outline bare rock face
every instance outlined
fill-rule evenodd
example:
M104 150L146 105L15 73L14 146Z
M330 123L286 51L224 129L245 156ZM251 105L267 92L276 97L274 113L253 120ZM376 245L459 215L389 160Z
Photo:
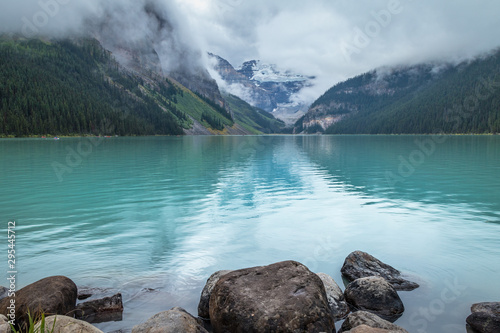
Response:
M51 316L46 318L45 323L45 328L46 332L61 333L103 333L103 332L90 324L86 322L69 317L65 316L58 315L56 316ZM41 328L41 323L38 323L35 327L35 332L40 332ZM52 327L54 329L52 332Z
M209 304L210 298L212 291L216 284L222 276L232 271L230 270L222 270L214 273L210 276L205 285L202 291L198 308L198 317L205 319L209 319L210 314L209 313Z
M132 333L208 333L208 331L192 316L182 308L177 307L168 311L156 314L144 323L133 328Z
M372 276L379 276L385 279L397 290L405 290L409 291L418 288L418 284L407 280L401 277L401 272L391 266L384 263L367 253L360 251L355 251L347 257L341 270L342 273L350 282L360 278Z
M490 302L488 303L482 303L474 304L471 308L472 313L466 320L467 324L477 333L496 333L500 332L500 302Z
M350 310L343 293L339 286L332 277L324 273L319 273L317 274L323 282L325 287L326 292L329 305L335 320L340 320L344 318L349 314Z
M238 332L252 333L263 332L273 332L277 333L292 332L335 332L334 320L329 307L324 285L320 278L300 263L292 261L287 261L266 266L250 268L231 272L221 277L214 287L210 299L210 319L215 333Z
M82 303L77 305L75 311L75 318L83 320L90 323L98 323L112 321L118 321L122 320L123 306L122 299L122 295L119 293L111 297L107 297Z
M399 318L404 312L404 306L399 296L394 288L382 277L375 277L360 278L352 282L346 287L345 294L346 301L351 305L353 311L360 310L371 312L381 317L382 318L393 322Z
M28 318L28 311L33 318L39 318L43 312L47 316L56 314L61 315L65 315L71 313L75 307L77 296L77 287L73 281L66 277L60 276L46 278L29 285L16 292L15 298L7 297L0 301L0 309L10 320L9 313L9 308L12 300L15 300L15 326L24 331L26 323L29 323Z
M390 332L404 333L408 333L406 330L399 326L383 319L376 315L372 313L364 311L358 311L348 315L341 328L338 333L354 332L358 332L355 329L362 326L366 326L375 329L379 329L386 330Z

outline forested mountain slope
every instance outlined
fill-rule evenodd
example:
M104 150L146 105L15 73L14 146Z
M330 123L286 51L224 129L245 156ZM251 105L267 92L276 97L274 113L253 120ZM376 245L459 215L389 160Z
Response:
M446 133L500 133L500 51L490 55L457 65L430 64L401 68L381 69L367 73L338 84L331 88L313 104L306 115L296 123L295 132L324 132L330 134L420 134L441 132Z
M61 135L178 135L190 132L195 124L206 129L205 134L248 134L270 132L269 128L256 129L242 120L233 120L233 113L246 111L233 110L224 102L212 100L199 93L194 93L173 79L145 68L140 74L120 65L109 51L105 50L97 40L89 38L57 41L37 39L27 40L2 37L0 41L0 136ZM252 130L241 130L244 126Z

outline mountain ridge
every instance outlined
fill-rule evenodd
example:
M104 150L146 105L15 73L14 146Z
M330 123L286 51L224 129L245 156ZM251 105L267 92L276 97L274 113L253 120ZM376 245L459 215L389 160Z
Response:
M245 123L245 117L232 117L235 113L221 95L215 82L201 83L208 90L198 89L195 93L178 81L175 75L171 76L156 71L154 60L146 66L141 66L141 56L129 51L129 56L136 59L134 65L125 67L95 38L79 38L60 40L11 38L3 35L0 39L0 79L0 115L0 136L63 135L170 135L193 134L214 135L264 133ZM279 122L271 119L269 124L273 123L274 129L281 126ZM195 76L184 80L197 81ZM267 133L270 129L259 127Z
M380 68L357 76L337 84L328 90L313 103L304 117L298 120L294 128L295 133L358 134L429 134L438 132L443 133L500 133L500 52L498 50L487 55L455 65L444 63L430 63L411 66L404 66L389 68ZM474 102L474 106L465 114L466 103ZM477 96L479 90L485 96Z
M215 54L209 53L209 57L212 61L212 68L222 80L226 90L231 94L236 95L250 104L269 113L291 125L306 112L307 105L294 101L293 96L299 93L303 88L311 86L311 82L315 77L308 77L288 71L281 72L273 65L264 63L258 60L250 60L243 63L239 68L235 68L229 61Z

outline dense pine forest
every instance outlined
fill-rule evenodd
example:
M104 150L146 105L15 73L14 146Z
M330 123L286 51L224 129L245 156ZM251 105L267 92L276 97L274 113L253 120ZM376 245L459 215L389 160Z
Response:
M308 114L297 122L296 131L304 130L311 133L324 130L318 125L304 128L303 123L313 118L329 115L342 116L341 120L326 129L326 134L410 134L449 133L470 133L479 134L500 132L500 51L490 55L457 65L423 65L391 70L385 73L373 71L338 84L329 90L312 105Z
M192 128L195 120L214 134L226 134L226 129L233 127L236 123L249 134L270 133L284 125L265 112L257 111L246 102L231 103L229 107L223 107L199 93L193 92L170 79L145 69L146 73L137 74L121 66L106 49L95 39L82 39L55 41L36 39L29 40L0 37L0 137L95 135L179 135Z
M52 41L39 39L22 40L0 37L0 137L13 137L54 135L181 135L197 121L213 133L224 134L236 123L249 134L287 133L283 123L264 111L255 108L235 96L225 94L226 103L224 107L202 95L191 91L177 83L153 73L146 78L124 68L94 39ZM313 103L308 113L295 124L295 133L369 134L488 133L500 133L500 50L490 55L457 65L431 64L373 71L337 84ZM339 119L327 128L315 120L330 117Z
M7 136L46 135L110 135L114 134L123 135L183 134L182 128L174 115L165 111L149 96L140 89L143 83L136 78L120 71L118 65L104 49L94 40L85 40L78 45L70 41L46 42L39 40L18 41L1 40L0 48L0 134ZM181 119L187 118L170 105L170 109ZM163 90L168 91L168 83L164 82Z
M230 94L224 96L226 101L228 102L232 110L234 110L234 116L236 120L239 120L242 126L251 133L255 134L266 133L264 134L276 133L280 133L284 131L285 125L283 121L277 119L271 114L261 109L252 106L238 97Z

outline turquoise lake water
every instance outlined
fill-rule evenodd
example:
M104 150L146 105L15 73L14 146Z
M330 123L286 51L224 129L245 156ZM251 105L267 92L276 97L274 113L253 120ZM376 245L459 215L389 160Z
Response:
M244 268L286 260L300 261L316 272L327 272L343 287L340 269L346 256L354 250L363 250L394 266L422 285L413 292L399 292L406 306L405 315L396 322L411 332L465 332L465 321L472 303L500 300L500 136L460 136L442 137L420 136L253 136L248 137L159 137L92 139L84 138L0 140L0 219L7 249L7 221L16 221L17 284L21 287L50 275L66 275L82 287L106 288L108 293L122 292L125 304L124 321L96 325L106 332L121 329L127 330L157 313L179 305L196 315L200 292L208 276L216 270Z

